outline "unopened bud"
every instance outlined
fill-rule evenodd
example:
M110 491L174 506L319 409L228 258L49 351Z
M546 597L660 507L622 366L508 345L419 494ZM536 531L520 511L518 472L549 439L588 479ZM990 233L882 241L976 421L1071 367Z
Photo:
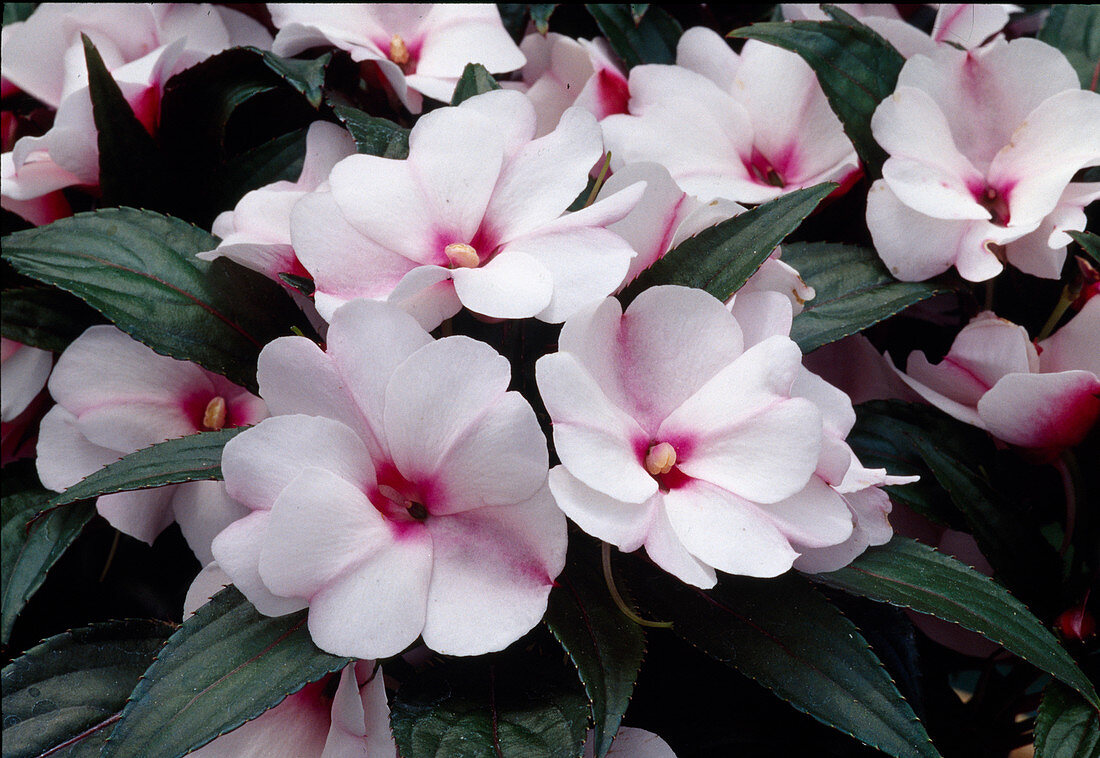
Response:
M1068 609L1057 617L1057 624L1062 635L1067 639L1077 641L1085 641L1096 634L1096 623L1094 618L1084 606L1074 608Z

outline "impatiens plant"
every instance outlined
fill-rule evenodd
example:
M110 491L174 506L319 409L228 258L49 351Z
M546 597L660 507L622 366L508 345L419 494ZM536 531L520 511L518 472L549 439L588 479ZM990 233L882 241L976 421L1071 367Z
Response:
M1100 251L1095 202L1100 196L1100 12L1096 6L591 4L7 4L2 35L2 495L0 609L5 756L368 758L663 758L725 755L988 758L1095 756L1100 748L1100 465Z

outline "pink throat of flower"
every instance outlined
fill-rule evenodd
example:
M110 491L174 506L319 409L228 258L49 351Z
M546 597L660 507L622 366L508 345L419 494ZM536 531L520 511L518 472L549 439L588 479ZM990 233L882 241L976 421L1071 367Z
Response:
M691 479L676 466L683 462L683 449L678 453L678 448L666 440L645 445L639 450L644 468L657 481L661 492L667 492L683 485Z
M790 161L776 161L779 166L775 165L754 146L749 160L742 159L746 169L753 180L760 184L781 188L786 187L787 179L784 175L789 167L785 165Z
M391 462L379 466L377 473L377 488L370 495L370 500L377 510L395 527L406 528L427 520L430 516L431 488L408 480L400 473Z
M987 184L969 186L971 194L977 202L991 214L991 223L1000 226L1007 226L1011 219L1011 210L1009 204L1009 198L1012 186L995 187Z

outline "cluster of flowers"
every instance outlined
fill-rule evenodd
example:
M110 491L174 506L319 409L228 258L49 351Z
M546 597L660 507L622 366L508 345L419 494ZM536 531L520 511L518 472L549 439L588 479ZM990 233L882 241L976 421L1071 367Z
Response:
M384 88L412 115L431 101L448 102L468 62L511 77L504 87L419 116L404 161L359 154L347 130L326 121L310 126L302 175L250 192L212 225L221 243L201 258L227 257L284 285L282 273L313 280L313 297L295 296L325 337L323 347L303 336L282 337L263 348L258 365L259 397L196 365L159 355L112 326L91 327L53 363L50 353L3 340L3 422L16 425L45 385L54 404L40 423L36 454L41 483L59 492L124 455L154 443L202 431L250 426L225 445L222 482L199 482L99 497L98 512L120 531L149 542L175 521L204 568L187 596L189 613L231 582L265 615L308 609L308 628L318 648L360 660L341 672L330 712L312 721L328 684L310 685L261 718L199 750L199 755L238 755L248 741L262 741L270 719L301 720L302 754L393 754L382 681L372 660L398 655L418 639L440 654L473 655L504 649L539 623L566 556L567 522L627 553L642 548L654 563L694 587L713 587L720 572L757 577L836 570L892 535L885 485L913 481L864 467L844 440L856 421L850 396L806 368L790 333L792 320L814 293L776 252L727 304L700 290L669 286L645 289L624 310L614 295L681 241L754 205L827 180L848 189L861 177L860 161L809 67L795 54L752 40L738 54L709 28L687 30L673 65L622 66L605 42L531 33L517 47L493 6L268 5L276 36L242 13L217 6L42 5L27 21L4 26L3 82L56 109L55 125L41 137L22 137L2 155L2 206L39 225L71 213L62 188L96 188L99 153L79 33L89 34L141 123L155 132L163 85L172 75L227 47L250 44L285 56L331 46L379 72ZM954 268L968 281L990 280L1008 264L1036 277L1059 278L1071 230L1080 230L1100 184L1070 182L1077 170L1100 163L1100 95L1084 90L1061 52L1033 39L1004 40L1005 6L942 6L930 37L893 15L862 17L907 57L896 91L874 113L873 135L889 156L867 199L867 223L882 261L901 280L920 281ZM963 329L942 364L913 353L904 372L872 354L928 402L1006 442L1049 457L1081 441L1100 415L1100 302L1091 298L1064 327L1036 346L1023 328L985 312ZM553 426L554 467L531 399L512 389L509 360L474 338L430 334L463 308L485 319L535 319L562 326L557 351L537 360L537 388ZM655 737L623 731L612 754L669 755ZM608 152L610 177L581 209L570 210L603 165ZM820 18L816 7L782 6L786 18Z

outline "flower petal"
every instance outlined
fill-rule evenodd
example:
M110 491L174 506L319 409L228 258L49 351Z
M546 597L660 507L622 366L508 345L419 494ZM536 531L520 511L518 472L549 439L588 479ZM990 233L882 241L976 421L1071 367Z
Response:
M640 503L633 503L617 500L588 487L572 475L565 466L557 466L549 473L549 486L559 508L585 532L601 540L615 545L625 552L631 552L637 549L647 540L657 501L652 497Z

